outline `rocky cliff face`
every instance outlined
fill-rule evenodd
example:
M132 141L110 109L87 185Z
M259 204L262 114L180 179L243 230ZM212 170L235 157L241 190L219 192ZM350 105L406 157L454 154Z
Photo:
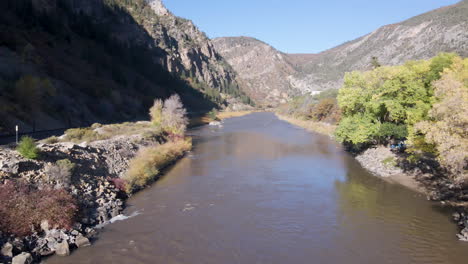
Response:
M299 91L292 86L288 78L297 72L287 59L287 56L265 43L256 39L247 37L229 37L227 38L218 38L213 40L215 47L232 66L242 79L240 82L245 92L253 99L265 105L273 105L286 102L290 97Z
M235 79L235 74L231 68L217 52L214 48L209 38L194 25L191 21L175 16L167 10L161 0L153 0L149 4L156 16L154 19L147 19L141 22L154 39L156 45L165 51L165 55L163 58L163 64L169 72L174 72L187 77L195 77L198 81L206 83L210 87L212 87L220 91L226 90L228 86L236 86Z
M51 129L73 126L86 126L96 122L116 122L146 118L148 109L155 98L165 98L177 92L191 112L209 111L217 105L224 106L235 98L249 99L239 90L234 71L215 50L210 40L192 22L175 16L167 10L161 1L129 0L5 0L0 2L0 133L11 133L14 125L19 124L23 131Z
M240 78L244 79L247 84L242 87L255 99L261 102L268 103L272 100L278 102L291 97L265 97L264 94L271 94L280 91L285 94L293 94L341 88L345 72L356 70L366 70L371 69L371 58L375 56L382 65L397 65L409 60L427 59L436 55L441 52L455 52L462 56L468 56L468 1L465 0L455 5L445 7L426 13L403 22L382 27L367 35L318 54L284 54L278 51L264 43L243 37L237 38L223 38L214 40L215 46L239 74ZM269 52L257 52L262 49ZM277 76L272 78L271 74Z

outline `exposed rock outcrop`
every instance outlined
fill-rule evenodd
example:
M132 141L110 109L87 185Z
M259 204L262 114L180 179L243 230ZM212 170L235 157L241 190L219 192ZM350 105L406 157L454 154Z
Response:
M291 96L300 92L291 85L289 78L297 72L292 65L287 61L286 55L278 51L269 45L256 39L247 37L234 37L230 38L218 38L213 40L215 47L232 66L241 78L240 82L243 90L255 101L264 105L274 105L287 102Z

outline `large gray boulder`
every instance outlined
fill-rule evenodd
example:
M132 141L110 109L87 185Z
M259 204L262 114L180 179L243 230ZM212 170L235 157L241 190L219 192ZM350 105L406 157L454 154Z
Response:
M62 243L57 243L55 250L56 254L59 256L68 256L70 255L70 251L68 242L64 240L64 241L60 242Z
M13 252L12 254L13 246L11 243L8 242L6 243L2 246L1 251L0 250L1 255L9 257L13 257Z
M29 264L33 262L33 259L30 253L28 253L24 252L20 254L12 258L12 264Z
M76 238L75 243L75 245L79 248L84 247L92 245L91 244L88 238L85 237L81 235L80 235Z

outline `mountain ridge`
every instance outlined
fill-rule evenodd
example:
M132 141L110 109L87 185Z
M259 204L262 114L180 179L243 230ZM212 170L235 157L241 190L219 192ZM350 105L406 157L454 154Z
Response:
M468 28L468 1L464 0L456 4L442 7L397 23L385 25L365 35L318 53L304 54L290 54L279 51L262 41L263 45L267 45L274 50L268 55L281 54L285 57L284 67L293 67L295 71L292 75L280 70L269 74L275 74L288 81L287 83L267 81L261 82L262 91L255 90L251 86L258 86L258 79L268 79L259 76L254 82L250 79L243 76L239 62L250 64L270 65L267 59L263 62L262 58L255 58L252 62L245 56L246 50L236 46L233 38L217 38L213 42L218 50L228 61L239 74L239 78L250 84L242 88L253 98L261 104L271 104L268 100L273 100L276 105L299 94L322 91L328 89L337 89L342 85L345 72L356 70L367 70L372 68L371 58L375 56L382 65L397 65L409 60L427 59L436 55L441 52L455 52L464 57L468 56L468 34L466 28ZM272 92L289 95L285 97L269 97L266 101L264 95ZM260 76L263 69L259 69ZM229 41L234 43L229 45Z

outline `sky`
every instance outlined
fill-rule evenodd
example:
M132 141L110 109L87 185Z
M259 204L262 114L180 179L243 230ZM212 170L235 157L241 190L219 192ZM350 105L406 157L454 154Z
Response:
M162 0L167 8L174 14L191 20L211 38L230 36L247 36L254 37L267 43L284 52L291 53L316 53L333 47L371 32L384 25L396 23L437 8L459 2L459 0Z

